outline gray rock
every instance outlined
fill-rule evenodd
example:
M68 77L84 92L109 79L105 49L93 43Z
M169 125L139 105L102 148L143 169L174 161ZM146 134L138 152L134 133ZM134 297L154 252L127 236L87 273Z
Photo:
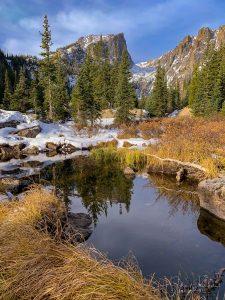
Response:
M126 167L123 171L124 175L128 175L132 176L135 175L135 171L130 167Z
M34 126L29 128L22 129L15 132L15 134L16 134L22 137L30 138L34 138L41 132L41 128L38 124L38 126Z
M205 180L199 183L198 188L200 200L200 206L214 215L221 219L225 221L225 178L217 178L215 179L209 180Z
M92 223L92 219L88 214L84 213L69 213L67 219L68 217L68 222L73 226L79 228L85 228L89 227Z
M21 150L25 148L27 146L24 144L20 144L12 146L7 144L3 144L1 145L0 146L0 161L5 161L9 160L13 158L18 159L22 154Z
M92 223L92 219L88 214L82 213L69 213L67 217L66 225L64 229L64 234L67 239L68 239L73 243L78 243L83 242L89 238L89 237L92 233L92 228L89 227Z
M16 128L18 124L19 126L20 122L15 120L11 120L13 121L1 122L0 123L0 129L8 127Z
M60 147L61 146L52 142L47 142L46 145L47 150L55 151L58 152L58 151Z
M30 148L26 148L22 150L22 154L27 155L38 155L39 154L39 150L38 147L34 146Z

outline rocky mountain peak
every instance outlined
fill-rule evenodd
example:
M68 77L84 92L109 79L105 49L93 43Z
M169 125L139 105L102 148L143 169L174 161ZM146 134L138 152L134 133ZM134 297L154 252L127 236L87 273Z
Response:
M97 46L101 41L103 49L103 53L101 53L102 59L106 58L106 55L112 63L116 60L121 61L122 53L123 49L127 47L126 41L123 32L118 34L96 35L89 35L84 37L80 37L76 42L64 47L59 49L56 51L64 61L68 68L70 74L77 74L81 65L82 65L86 57L88 52L93 58L99 55ZM130 55L129 54L131 66L133 63Z
M144 91L145 94L149 94L151 92L152 86L154 82L154 75L156 68L160 65L165 68L168 81L169 84L172 84L179 80L181 90L185 82L189 81L192 75L193 70L196 63L200 63L203 58L205 50L206 50L208 43L214 44L216 49L225 42L225 26L221 26L218 30L214 30L208 27L204 27L200 29L196 37L188 35L172 50L158 58L151 60L147 62L138 64L139 67L148 67L152 68L150 73L147 75L142 76L140 71L139 79L137 75L138 74L134 74L134 81L137 90ZM147 85L148 89L145 89ZM139 92L139 94L143 94L143 93Z

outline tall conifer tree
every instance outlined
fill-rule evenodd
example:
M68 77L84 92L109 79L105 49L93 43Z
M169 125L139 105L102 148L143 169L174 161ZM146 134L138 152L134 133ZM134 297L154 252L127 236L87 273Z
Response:
M151 116L160 117L164 116L167 111L167 105L168 93L167 82L165 73L165 69L159 66L157 70L156 77L154 84L153 90L150 96L147 101L146 106L146 108Z
M51 120L53 120L53 98L52 94L53 80L53 69L52 54L51 49L52 43L50 27L48 21L48 17L46 16L44 17L43 26L43 33L41 33L42 41L41 45L42 51L40 54L42 58L40 61L40 66L41 78L44 89L45 106L47 111L47 117Z
M4 88L4 93L2 103L2 108L7 110L8 108L9 110L10 106L12 98L12 89L10 80L8 71L7 69L5 73Z
M124 48L122 54L122 59L119 68L118 77L118 81L115 92L115 101L117 109L115 117L118 124L127 123L131 120L133 116L132 117L131 109L133 109L135 104L136 97L134 88L132 84L130 83L131 75L130 70L129 72L130 63L127 50L128 49Z

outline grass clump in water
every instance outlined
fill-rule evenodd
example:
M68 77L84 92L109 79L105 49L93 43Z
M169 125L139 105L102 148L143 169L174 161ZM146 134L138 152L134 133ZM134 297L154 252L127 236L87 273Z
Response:
M130 149L122 148L117 149L110 147L105 148L93 149L91 152L91 157L97 161L101 161L105 163L110 163L112 162L117 163L122 167L129 166L133 168L135 168L139 170L143 169L146 165L148 160L146 155L145 155L143 151L134 149Z

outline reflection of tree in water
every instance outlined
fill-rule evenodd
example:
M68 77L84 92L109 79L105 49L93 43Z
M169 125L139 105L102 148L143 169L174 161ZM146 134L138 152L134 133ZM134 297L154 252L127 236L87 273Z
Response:
M47 183L47 184L51 183L50 184L55 187L56 191L61 198L63 198L64 201L67 207L68 207L70 203L69 196L73 195L74 194L75 184L73 177L74 172L74 168L71 162L71 160L66 160L64 161L58 162L43 169L40 174L39 177L41 178L40 181L43 184Z
M112 203L123 203L128 212L130 204L131 196L131 190L133 186L133 180L124 176L120 168L114 163L102 163L87 158L85 159L80 159L78 165L75 160L74 163L76 166L75 176L76 188L78 193L81 197L84 205L92 216L96 224L96 222L98 217L101 213L105 213L107 216L107 211L108 205L112 205ZM120 206L120 214L122 212Z
M197 187L193 184L191 185L187 183L178 184L175 179L169 176L154 174L149 175L150 181L150 185L157 190L158 195L156 201L164 197L166 198L171 208L170 213L171 216L175 215L178 211L183 213L184 215L188 213L193 213L197 216L199 212L199 198L197 192Z
M41 171L41 175L42 181L45 180L53 185L62 195L64 200L67 205L69 204L69 196L78 196L82 198L83 205L85 206L93 218L95 225L99 215L103 213L107 215L108 205L112 206L112 203L117 203L124 204L127 211L129 210L133 185L133 179L125 177L119 166L114 163L102 163L94 160L88 157L81 156L75 158L72 160L67 160L50 166ZM120 205L119 212L122 213L122 205Z

